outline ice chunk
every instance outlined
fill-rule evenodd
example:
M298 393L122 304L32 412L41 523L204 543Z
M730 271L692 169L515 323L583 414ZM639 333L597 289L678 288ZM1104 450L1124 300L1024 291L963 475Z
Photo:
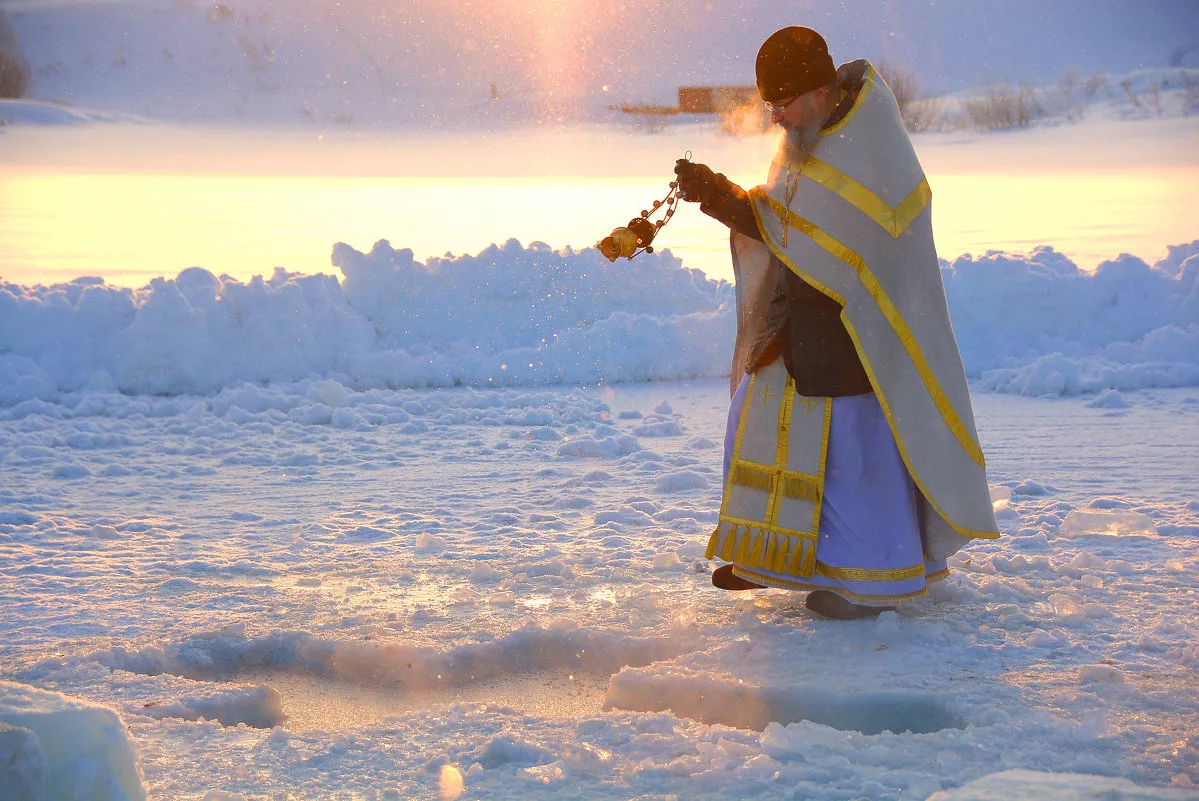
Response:
M707 477L695 471L682 470L661 476L657 479L655 486L658 492L671 493L693 489L706 489L710 485Z
M44 755L45 775L45 798L66 801L145 801L146 794L132 744L123 723L113 710L83 700L13 682L0 681L0 722L30 731L37 739Z
M226 688L220 687L204 691L198 691L165 704L151 702L144 706L145 714L155 718L178 718L192 721L201 719L216 720L224 726L235 726L240 723L259 728L270 728L281 724L285 720L280 693L271 686L259 685L244 687Z
M658 571L674 570L681 566L681 561L676 552L663 552L655 554L653 561L653 570Z
M1014 496L1044 496L1049 495L1052 491L1051 489L1034 481L1027 480L1010 489Z
M523 766L544 764L553 760L553 754L541 746L523 739L512 733L502 733L488 741L478 758L478 762L486 768L491 769L507 764Z
M455 801L464 791L464 783L462 773L453 765L443 765L440 770L439 781L439 788L441 801Z
M1101 392L1093 399L1087 403L1087 406L1094 408L1117 409L1123 409L1128 408L1128 404L1122 393L1114 389L1106 389Z
M1085 665L1079 668L1079 684L1123 684L1125 680L1125 674L1117 668L1106 665Z
M482 582L494 580L502 577L507 574L484 562L476 562L471 571L470 580L474 582Z
M6 798L12 801L41 801L46 798L45 785L47 769L45 755L37 735L28 729L0 723L0 787L4 788Z
M415 551L425 553L437 553L446 549L448 545L446 539L436 535L423 532L417 535L415 546Z
M995 798L1010 801L1031 801L1043 799L1058 801L1088 801L1099 798L1109 801L1182 801L1194 795L1177 789L1138 785L1126 779L1083 774L1065 774L1016 769L988 775L955 789L937 792L930 796L926 801L990 801Z
M1123 510L1090 508L1083 510L1073 510L1067 514L1059 529L1060 535L1066 537L1093 536L1154 536L1157 532L1152 520L1145 514Z

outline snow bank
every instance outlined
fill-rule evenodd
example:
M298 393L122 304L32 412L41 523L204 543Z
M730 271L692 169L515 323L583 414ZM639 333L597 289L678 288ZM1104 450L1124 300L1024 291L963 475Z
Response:
M966 255L943 267L942 273L958 342L969 374L984 389L1028 395L1063 394L1195 385L1199 379L1199 241L1169 248L1167 258L1152 266L1128 254L1101 264L1094 273L1087 273L1049 247L1037 248L1025 257L991 251L978 259Z
M78 699L12 682L0 681L0 777L11 780L4 784L4 797L37 799L48 798L58 801L144 801L146 795L132 745L123 723L113 710Z
M363 421L334 411L346 387L502 386L669 380L727 375L735 326L735 288L686 267L668 251L610 264L593 249L556 251L539 242L526 247L512 240L474 255L415 261L410 250L396 250L382 240L368 254L339 243L332 258L344 277L277 272L245 283L195 267L137 290L112 287L93 277L47 287L0 284L0 407L36 400L72 404L63 394L86 390L116 390L129 394L206 394L255 383L331 378L323 423L352 428ZM1170 248L1167 258L1152 266L1129 255L1103 264L1091 275L1045 246L1025 256L993 252L942 265L947 294L967 372L982 389L1030 395L1067 394L1199 384L1199 245L1198 241Z

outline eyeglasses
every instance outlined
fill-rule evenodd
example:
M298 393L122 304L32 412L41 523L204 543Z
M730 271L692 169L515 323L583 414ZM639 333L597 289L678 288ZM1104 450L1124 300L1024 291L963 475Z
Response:
M789 99L781 103L764 102L765 107L772 116L783 116L786 112L787 108L801 96L797 94Z

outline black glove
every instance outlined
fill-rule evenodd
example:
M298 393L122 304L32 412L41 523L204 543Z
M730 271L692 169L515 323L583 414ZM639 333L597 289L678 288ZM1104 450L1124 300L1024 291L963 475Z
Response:
M725 191L723 186L727 181L724 176L715 174L707 165L691 162L685 159L678 159L674 171L678 178L678 186L681 198L686 201L704 204L710 203Z

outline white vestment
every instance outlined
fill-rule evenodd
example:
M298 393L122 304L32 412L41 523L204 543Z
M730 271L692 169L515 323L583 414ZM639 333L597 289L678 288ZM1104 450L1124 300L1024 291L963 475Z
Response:
M781 148L766 184L750 192L762 242L733 233L733 255L738 284L739 326L733 378L741 376L745 348L760 320L763 283L772 255L810 285L842 305L841 318L874 391L872 396L801 398L778 360L751 375L731 452L720 519L707 553L734 562L737 575L760 583L799 588L832 586L857 603L881 603L922 594L926 576L942 575L945 559L973 537L998 537L966 381L949 318L931 227L931 193L889 89L869 64L861 60L840 67L841 80L860 74L863 85L848 115L823 131L804 164L789 163ZM914 518L920 550L899 567L878 567L868 554L912 550L908 535L863 547L832 543L868 528L886 540L888 526L905 529ZM829 464L843 464L855 448L874 461L890 447L903 474L864 468L857 479L826 475ZM914 487L911 513L895 505L906 487ZM866 587L856 582L878 578L884 582ZM869 525L857 510L869 506ZM852 447L837 440L862 439ZM908 580L920 588L904 593Z

